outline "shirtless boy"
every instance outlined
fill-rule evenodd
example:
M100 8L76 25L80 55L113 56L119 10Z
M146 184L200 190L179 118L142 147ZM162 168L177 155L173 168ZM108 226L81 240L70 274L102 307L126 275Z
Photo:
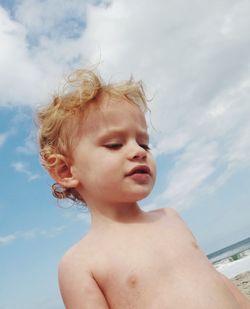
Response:
M167 208L146 212L140 209L137 202L149 195L154 185L156 174L155 164L148 145L149 141L145 116L147 105L141 84L132 80L118 84L105 85L93 71L79 70L70 77L69 83L72 88L68 93L54 97L53 101L39 112L41 157L43 164L57 184L53 186L53 194L59 198L69 198L86 204L91 214L91 227L89 233L66 253L59 266L59 285L66 309L178 309L182 308L193 309L229 309L250 308L250 303L230 281L217 272L199 248L193 236L175 210Z

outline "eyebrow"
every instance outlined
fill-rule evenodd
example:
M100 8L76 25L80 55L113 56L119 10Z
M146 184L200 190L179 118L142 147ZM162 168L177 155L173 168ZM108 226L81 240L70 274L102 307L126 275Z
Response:
M127 135L127 131L125 130L116 129L112 129L102 134L98 137L98 140L104 140L114 138L118 136L123 136L123 137ZM147 131L138 131L136 134L137 137L143 139L149 140L149 133L148 135Z

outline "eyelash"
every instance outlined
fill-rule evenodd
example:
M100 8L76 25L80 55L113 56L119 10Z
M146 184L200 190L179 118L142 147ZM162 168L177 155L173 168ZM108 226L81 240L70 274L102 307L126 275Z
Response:
M111 150L117 150L119 149L124 145L120 144L109 144L105 145L105 147ZM141 144L140 147L141 147L147 151L151 150L151 148L146 144Z
M144 144L140 145L140 147L141 147L147 151L151 150L152 149L148 146L150 145Z
M122 147L122 144L108 144L104 146L109 149L114 150L118 149Z

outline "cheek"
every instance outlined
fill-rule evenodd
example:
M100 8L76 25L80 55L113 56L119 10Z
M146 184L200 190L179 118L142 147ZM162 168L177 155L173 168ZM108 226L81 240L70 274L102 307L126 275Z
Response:
M152 187L154 186L156 179L157 172L157 168L156 163L152 157L150 161L150 162L152 177Z
M100 155L97 156L93 156L92 155L91 160L87 160L84 165L81 168L82 179L87 178L94 182L95 181L99 183L99 182L104 180L108 180L110 181L121 169L121 165L117 163L117 159L116 161L113 157L107 157Z
M157 167L155 161L154 164L154 172L156 178L157 172Z

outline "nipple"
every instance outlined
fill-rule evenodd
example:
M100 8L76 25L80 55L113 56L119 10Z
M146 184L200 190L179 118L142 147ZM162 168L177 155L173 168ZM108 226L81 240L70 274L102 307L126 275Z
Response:
M127 280L128 285L131 287L135 287L137 283L137 279L135 275L131 275Z

